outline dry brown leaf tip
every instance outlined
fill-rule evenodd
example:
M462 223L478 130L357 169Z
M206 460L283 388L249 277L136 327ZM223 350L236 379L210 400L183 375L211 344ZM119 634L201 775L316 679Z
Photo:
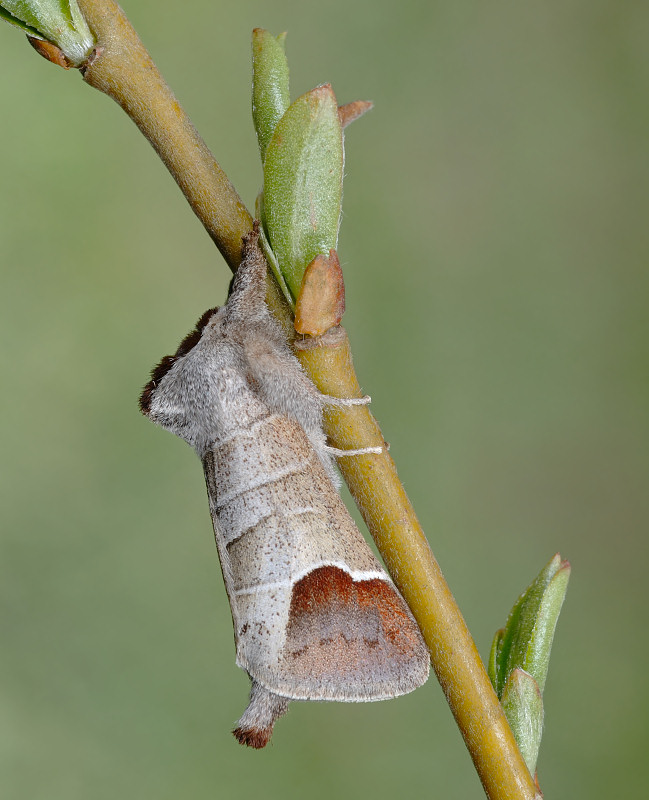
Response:
M340 124L343 129L368 111L373 107L373 103L370 101L354 101L338 107L338 113Z
M35 37L27 35L27 38L31 46L43 57L50 62L62 67L67 70L73 65L67 58L61 49L51 42Z
M342 271L336 251L332 249L328 255L320 254L314 258L306 268L296 305L294 326L297 333L313 336L319 336L340 323L345 309L345 295Z

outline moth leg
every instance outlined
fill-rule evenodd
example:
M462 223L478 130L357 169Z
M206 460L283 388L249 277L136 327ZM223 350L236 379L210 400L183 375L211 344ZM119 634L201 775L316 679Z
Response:
M371 447L356 449L345 450L336 448L329 446L325 446L326 453L336 457L355 456L369 454L380 454L384 451L382 447Z
M349 406L355 406L366 405L371 402L371 396L366 395L360 398L339 398L329 395L321 394L320 397L324 405L329 406L340 406L344 407Z
M270 741L275 721L288 710L289 698L283 697L273 693L253 679L249 704L238 722L233 734L240 743L258 749L262 748Z
M366 405L371 402L371 397L367 395L360 398L338 398L333 396L321 394L320 396L322 401L325 406L335 406L344 407ZM356 449L344 450L325 445L325 452L330 455L336 457L353 456L369 454L380 454L384 451L382 447L371 447Z

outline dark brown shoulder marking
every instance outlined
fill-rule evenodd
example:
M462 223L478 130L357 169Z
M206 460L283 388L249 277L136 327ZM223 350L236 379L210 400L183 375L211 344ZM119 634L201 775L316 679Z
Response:
M150 380L145 386L139 399L139 406L142 413L148 415L153 395L158 384L171 368L177 359L187 355L191 350L199 342L204 328L214 313L218 312L218 307L209 309L202 315L190 333L181 341L175 354L163 357L159 363L152 371Z

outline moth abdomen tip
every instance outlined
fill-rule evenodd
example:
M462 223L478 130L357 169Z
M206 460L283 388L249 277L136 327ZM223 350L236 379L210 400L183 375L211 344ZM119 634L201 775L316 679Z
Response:
M244 713L238 722L233 734L239 743L259 750L267 745L272 735L274 725L277 719L285 713L288 707L289 699L278 695L267 689L253 678L251 690L250 701Z
M263 749L268 743L272 735L273 725L263 728L258 728L252 727L248 728L240 727L235 728L232 732L234 736L240 744L251 747L254 749Z

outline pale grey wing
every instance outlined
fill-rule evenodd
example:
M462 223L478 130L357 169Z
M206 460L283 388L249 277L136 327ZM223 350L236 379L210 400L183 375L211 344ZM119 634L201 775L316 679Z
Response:
M296 699L377 700L408 692L425 681L428 674L428 656L418 630L405 604L357 529L300 426L283 417L271 415L212 448L215 510L222 541L219 548L234 620L238 663L256 680L275 693Z

